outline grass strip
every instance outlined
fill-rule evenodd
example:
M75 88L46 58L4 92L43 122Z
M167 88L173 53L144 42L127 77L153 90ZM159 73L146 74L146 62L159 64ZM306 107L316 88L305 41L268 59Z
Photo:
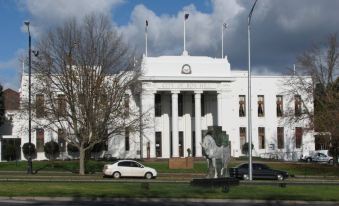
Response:
M272 168L286 171L290 174L301 176L311 176L313 175L326 177L327 176L332 176L339 177L339 172L338 168L331 165L325 164L314 164L302 163L284 162L280 162L266 161L265 164ZM79 165L78 161L54 161L54 168L49 161L33 161L33 169L38 171L38 173L44 171L69 172L69 173L78 171ZM155 168L159 173L207 173L207 165L205 161L195 161L193 169L168 169L168 161L157 161L151 162L147 161L142 163L147 166ZM25 172L27 168L27 161L21 161L19 162L0 162L0 171L20 171ZM86 168L89 173L101 173L102 169L104 165L111 162L97 161L91 160L86 162ZM230 162L229 167L233 167L246 161L234 160Z

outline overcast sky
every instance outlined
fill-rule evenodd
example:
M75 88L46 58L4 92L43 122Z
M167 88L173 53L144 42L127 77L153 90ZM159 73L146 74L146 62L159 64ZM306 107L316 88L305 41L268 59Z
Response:
M186 48L191 56L201 55L221 58L221 29L224 22L230 26L224 31L224 54L228 56L232 69L247 69L247 17L254 0L124 0L20 0L14 1L0 0L0 24L1 28L0 49L0 83L7 88L19 89L21 68L20 57L24 57L27 52L27 33L22 21L30 20L32 33L33 43L50 27L56 26L71 17L82 18L89 13L102 13L110 16L114 24L130 46L141 52L144 50L144 36L145 20L149 20L149 56L174 55L181 55L183 48L183 27L184 13L188 11L189 17L186 22L187 40ZM339 31L339 0L259 0L252 18L251 36L252 44L252 65L255 72L261 74L278 74L285 73L295 62L296 56L314 44L325 40L328 35Z

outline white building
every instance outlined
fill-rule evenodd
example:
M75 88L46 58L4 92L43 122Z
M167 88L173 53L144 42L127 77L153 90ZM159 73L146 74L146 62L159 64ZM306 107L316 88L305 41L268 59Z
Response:
M228 133L232 148L232 156L237 157L244 155L241 150L242 145L247 141L247 132L248 116L247 103L248 99L247 90L247 71L232 71L227 58L219 59L205 57L184 55L178 56L144 57L142 66L143 72L142 79L141 112L149 112L151 119L148 129L144 130L141 139L139 133L129 135L125 138L121 137L111 138L106 153L118 158L140 158L141 153L146 158L159 158L182 157L188 156L187 148L191 149L193 156L202 157L202 150L200 144L202 140L202 130L206 130L208 126L221 126L223 131ZM282 114L288 109L302 108L300 103L294 94L285 94L282 85L284 78L291 78L282 76L264 76L252 75L252 136L254 148L253 155L263 157L275 157L283 159L298 159L300 155L314 149L315 145L312 132L302 131L307 122L300 122L294 125L287 125ZM37 137L42 138L45 143L52 139L57 140L59 135L51 131L45 131L41 134L34 130L31 141L37 145ZM28 97L27 74L23 79L21 86L21 98ZM28 135L17 129L13 129L18 132L15 136L22 138L21 144L28 142ZM19 120L13 124L17 128L27 125L27 121ZM38 152L37 159L45 159L43 152Z

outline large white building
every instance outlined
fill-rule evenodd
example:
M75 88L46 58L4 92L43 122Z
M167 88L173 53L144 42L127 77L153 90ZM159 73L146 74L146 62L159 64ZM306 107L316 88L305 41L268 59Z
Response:
M227 133L231 142L231 156L238 157L244 155L241 149L243 144L247 142L248 110L247 106L248 96L247 71L232 71L227 58L218 59L208 57L183 55L176 56L144 57L142 67L143 71L142 80L141 112L148 112L150 117L149 126L140 134L130 134L125 137L114 137L109 141L107 153L118 158L140 158L140 154L145 158L156 158L187 157L190 148L194 157L202 157L201 143L202 139L202 130L206 130L210 126L221 126ZM303 130L307 122L300 122L293 125L285 123L284 111L291 109L298 111L302 106L299 97L292 94L286 94L282 86L285 78L291 78L284 76L276 76L252 75L252 136L254 148L253 155L263 157L271 157L296 160L302 155L315 148L314 138L312 132ZM57 140L59 135L51 131L34 130L32 141L36 145L48 142L52 139ZM23 132L22 128L28 122L18 118L14 123L12 139L18 137L22 139L21 144L28 142L28 135ZM28 91L27 78L24 74L20 90L21 98L27 97ZM40 159L46 159L41 149L36 158ZM131 100L131 105L137 106ZM312 106L313 102L307 102ZM67 156L66 151L62 154Z

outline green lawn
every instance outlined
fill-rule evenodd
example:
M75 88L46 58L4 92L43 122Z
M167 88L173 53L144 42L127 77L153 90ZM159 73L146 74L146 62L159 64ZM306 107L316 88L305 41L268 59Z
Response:
M319 176L334 176L339 177L339 169L330 165L324 164L311 164L303 163L305 164L286 162L280 162L266 161L265 163L272 168L286 171L292 174L302 176L316 175ZM168 161L155 161L151 162L147 161L142 163L154 168L160 173L206 173L207 169L206 161L196 161L193 169L168 169ZM33 161L33 169L40 171L63 171L74 172L76 173L79 167L78 161L56 161L53 168L49 161ZM22 161L18 162L0 162L0 171L26 171L27 165L27 161ZM101 172L104 164L108 162L89 160L91 161L87 161L86 168L89 173L97 172ZM233 160L229 165L229 167L233 167L245 161Z
M332 201L339 201L339 186L288 186L284 188L276 186L259 186L243 185L232 187L229 193L223 193L220 188L206 188L192 187L188 184L180 183L149 183L149 189L142 188L142 183L40 183L16 183L2 182L0 185L0 192L1 196L48 196L53 197L57 196L82 197L144 197L177 198L216 198L221 199L225 198L246 199L285 200Z

